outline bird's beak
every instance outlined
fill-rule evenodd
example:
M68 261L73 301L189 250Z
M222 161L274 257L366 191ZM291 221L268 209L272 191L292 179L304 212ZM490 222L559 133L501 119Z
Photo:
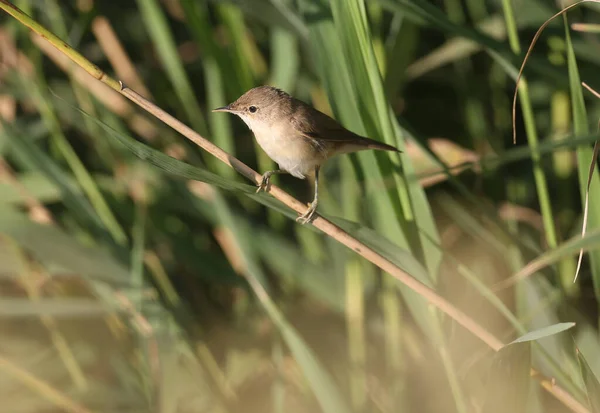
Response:
M228 105L226 106L217 108L212 110L212 112L228 112L232 113L235 112L231 109L230 105Z

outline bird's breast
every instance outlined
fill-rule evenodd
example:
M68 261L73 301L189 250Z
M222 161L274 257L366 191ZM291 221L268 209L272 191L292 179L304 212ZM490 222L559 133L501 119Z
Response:
M296 177L303 178L309 173L313 171L315 166L320 165L326 158L326 154L316 148L310 141L294 130L290 128L272 126L263 128L254 126L252 129L259 145L267 154L272 159L279 165L280 169L284 169Z

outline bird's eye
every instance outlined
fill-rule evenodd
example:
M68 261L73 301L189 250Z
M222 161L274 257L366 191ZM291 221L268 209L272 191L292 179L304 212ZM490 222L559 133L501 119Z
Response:
M251 106L247 109L252 113L254 113L258 110L256 106Z

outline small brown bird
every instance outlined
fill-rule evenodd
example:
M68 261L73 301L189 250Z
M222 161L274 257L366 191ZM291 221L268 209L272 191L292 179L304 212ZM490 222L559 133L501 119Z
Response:
M270 177L274 174L288 173L295 177L302 179L314 173L315 179L315 189L314 198L307 212L296 219L303 224L311 220L316 210L318 202L318 176L321 165L334 155L370 149L400 152L397 148L356 134L346 129L330 117L283 91L269 86L259 86L248 91L231 104L213 110L213 112L228 112L239 116L253 132L259 144L269 157L277 163L280 169L263 173L257 192L268 188Z

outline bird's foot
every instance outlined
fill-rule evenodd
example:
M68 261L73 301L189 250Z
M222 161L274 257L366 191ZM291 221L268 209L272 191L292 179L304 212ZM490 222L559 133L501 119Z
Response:
M269 172L265 172L262 176L261 182L258 187L256 191L256 193L258 193L262 191L266 191L268 189L270 182L270 178L272 174Z
M297 218L296 221L303 225L307 223L311 222L314 217L317 207L317 202L315 199L310 205L307 211L302 215Z

